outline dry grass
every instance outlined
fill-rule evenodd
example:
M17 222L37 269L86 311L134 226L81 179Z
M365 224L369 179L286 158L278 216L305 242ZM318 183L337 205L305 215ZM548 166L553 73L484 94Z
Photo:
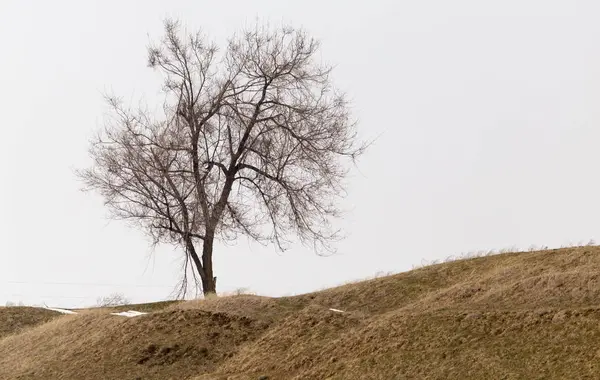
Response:
M0 379L194 379L198 380L289 379L593 379L600 377L600 248L587 246L562 249L489 255L423 267L412 271L342 286L310 294L276 299L251 295L242 295L148 307L152 314L132 319L110 316L100 311L61 317L0 339ZM329 308L342 309L344 313L332 312Z
M186 302L174 305L169 308L171 310L201 310L213 313L225 313L229 315L248 317L258 321L262 321L270 324L279 320L299 310L305 304L301 302L290 302L290 300L285 298L274 298L241 294L233 296L213 298L205 300L199 300Z
M40 308L24 307L0 307L0 339L9 335L18 333L28 328L45 323L61 315L56 312Z
M102 307L98 307L82 309L73 309L78 312L89 311L100 311L110 313L115 312L119 312L131 310L148 313L163 310L174 305L182 303L181 301L168 300L170 301L162 301L150 303L136 304L130 304L115 306Z
M20 334L7 337L0 341L0 378L39 379L182 379L214 370L219 363L233 355L239 346L258 337L268 326L244 317L236 317L221 313L210 313L199 310L170 310L131 319L96 313L65 316Z

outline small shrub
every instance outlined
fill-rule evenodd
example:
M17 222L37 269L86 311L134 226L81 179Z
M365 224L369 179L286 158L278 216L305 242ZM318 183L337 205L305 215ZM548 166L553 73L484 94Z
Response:
M123 294L119 293L114 293L104 297L97 298L97 305L100 307L109 307L129 305L131 303Z

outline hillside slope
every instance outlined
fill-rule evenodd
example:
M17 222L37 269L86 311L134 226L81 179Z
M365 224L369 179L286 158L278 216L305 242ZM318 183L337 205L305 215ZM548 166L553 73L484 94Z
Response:
M36 326L47 322L61 315L60 313L40 308L24 307L18 306L20 307L0 307L0 339L6 336L20 332L28 328Z
M49 322L0 339L0 379L268 379L600 379L600 247L580 247L566 249L496 255L435 265L395 275L342 286L310 294L276 299L256 296L238 296L173 304L144 316L131 319L116 318L100 311L60 317Z

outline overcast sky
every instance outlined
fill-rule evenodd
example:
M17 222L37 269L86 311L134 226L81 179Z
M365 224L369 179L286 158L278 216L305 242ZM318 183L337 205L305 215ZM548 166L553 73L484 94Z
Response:
M352 174L348 197L342 205L350 211L339 224L350 237L338 245L339 254L324 259L299 245L280 255L273 247L250 246L245 242L215 249L215 268L221 292L244 287L260 294L277 296L311 291L384 272L405 271L420 263L474 250L510 247L528 248L532 244L554 246L600 238L600 22L600 1L528 0L294 1L32 1L2 0L0 4L0 172L0 305L8 301L68 307L95 304L96 298L117 291L137 302L165 299L178 279L182 253L166 246L151 253L148 240L139 232L119 222L109 222L100 197L82 192L73 170L88 165L88 139L101 124L106 110L101 94L109 90L133 102L156 100L160 85L158 75L146 67L146 45L161 36L164 17L179 18L189 29L202 29L219 42L257 18L276 24L285 22L303 28L322 41L322 58L337 66L333 76L338 86L350 94L362 137L380 137Z

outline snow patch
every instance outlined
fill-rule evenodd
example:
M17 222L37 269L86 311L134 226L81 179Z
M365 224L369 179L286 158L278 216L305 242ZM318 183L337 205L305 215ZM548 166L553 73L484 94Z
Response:
M57 308L53 308L45 307L45 309L58 312L64 314L77 314L77 313L71 310Z
M339 313L344 313L344 311L337 309L331 308L328 310Z
M116 313L110 313L111 315L127 317L130 318L140 316L146 314L148 314L147 313L130 310L129 311Z

